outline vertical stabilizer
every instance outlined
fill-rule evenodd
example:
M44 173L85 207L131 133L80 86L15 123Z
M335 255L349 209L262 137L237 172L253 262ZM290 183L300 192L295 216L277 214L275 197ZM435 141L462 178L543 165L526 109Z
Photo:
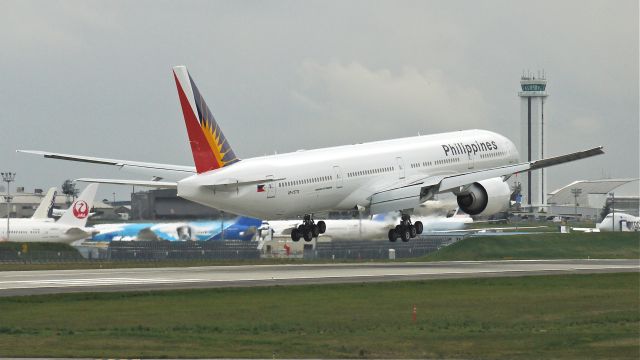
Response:
M80 195L63 214L57 223L64 225L78 227L84 227L88 219L91 208L92 208L98 185L99 184L89 184L82 192Z
M52 209L55 199L56 192L56 188L52 186L48 191L42 200L38 207L34 213L31 218L34 219L43 220L49 218L51 214Z
M227 166L239 161L207 105L190 75L185 66L175 66L173 70L180 102L197 172L201 173Z

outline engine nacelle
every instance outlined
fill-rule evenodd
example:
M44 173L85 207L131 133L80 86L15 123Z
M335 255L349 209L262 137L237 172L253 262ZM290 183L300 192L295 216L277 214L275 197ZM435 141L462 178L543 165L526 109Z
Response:
M493 178L473 183L465 193L457 194L457 202L461 210L468 214L473 216L477 215L484 216L492 215L508 209L510 201L511 191L509 185L500 178Z

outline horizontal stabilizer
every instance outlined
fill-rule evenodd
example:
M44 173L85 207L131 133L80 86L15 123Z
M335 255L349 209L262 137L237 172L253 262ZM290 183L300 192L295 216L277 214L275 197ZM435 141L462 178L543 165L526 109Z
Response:
M194 174L196 172L194 167L177 165L155 163L103 158L78 155L65 154L34 150L16 150L16 152L43 156L45 158L89 163L94 164L115 166L121 168L136 168L140 169L164 171L184 173L186 175Z
M107 179L85 178L81 178L74 180L79 182L98 183L106 184L119 185L140 186L144 187L163 188L177 188L177 182L148 181L140 180L114 179Z
M91 228L84 228L72 227L74 228L70 228L65 231L65 234L78 236L82 235L86 237L90 237L93 233L94 234L98 233L98 231Z

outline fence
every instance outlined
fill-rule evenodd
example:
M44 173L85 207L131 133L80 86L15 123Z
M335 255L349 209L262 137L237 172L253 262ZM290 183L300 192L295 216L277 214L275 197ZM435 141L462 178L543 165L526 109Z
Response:
M255 242L235 241L183 242L153 241L136 241L134 242L112 242L108 249L109 259L114 260L174 260L207 259L259 259L260 255Z
M260 259L261 253L256 242L236 241L179 242L159 241L115 241L106 246L80 246L76 248L61 244L34 244L25 251L24 245L10 244L0 247L0 263L43 263L97 261L157 261L162 260L253 259ZM452 236L422 236L405 243L401 242L391 243L387 241L355 240L334 240L330 242L322 242L305 244L302 256L307 259L389 259L389 249L395 250L395 258L407 258L423 256L462 238L462 235Z
M423 236L413 239L407 242L372 241L334 240L330 242L319 242L314 249L305 249L304 254L304 259L389 259L389 249L395 249L395 258L406 258L419 257L435 251L460 239L464 236L438 236Z

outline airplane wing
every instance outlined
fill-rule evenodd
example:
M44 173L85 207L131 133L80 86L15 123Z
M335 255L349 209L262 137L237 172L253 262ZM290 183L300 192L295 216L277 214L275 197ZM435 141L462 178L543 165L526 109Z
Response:
M196 173L195 167L187 166L175 165L124 160L75 155L50 152L33 150L16 150L16 152L44 156L42 157L47 158L88 163L94 164L115 166L121 169L134 170L150 170L166 172L176 172L184 174L185 177Z
M501 177L506 180L514 174L556 165L594 156L604 154L603 147L599 146L594 148L564 155L535 161L453 174L424 177L420 179L412 179L401 186L396 186L374 193L370 198L371 213L375 214L403 209L414 208L438 193L454 191L461 191L473 183L493 178Z
M93 234L97 234L99 230L94 230L90 228L85 228L74 227L67 229L64 233L70 235L75 235L89 237Z
M439 192L444 192L479 181L485 180L490 178L499 177L503 177L507 180L511 175L522 172L535 170L564 163L578 160L598 155L604 154L603 147L599 146L591 149L555 157L523 163L463 173L447 176L440 183Z
M74 180L75 181L93 183L97 183L117 185L126 185L146 187L161 188L177 188L177 182L149 181L139 180L117 179L110 179L88 178L79 178Z

